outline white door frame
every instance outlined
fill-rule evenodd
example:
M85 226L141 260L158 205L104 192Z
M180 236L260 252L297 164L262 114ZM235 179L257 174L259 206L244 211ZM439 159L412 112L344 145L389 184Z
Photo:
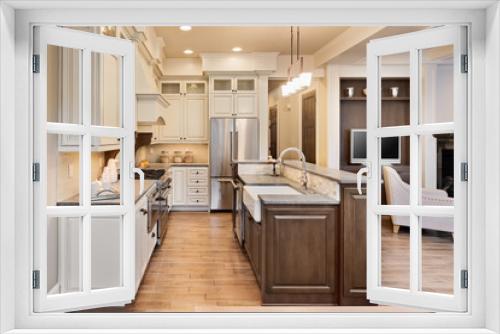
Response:
M235 3L233 7L215 1L210 4L213 16L207 19L205 8L181 9L191 6L186 1L175 9L173 3L143 4L128 2L128 6L165 6L141 11L111 8L124 4L107 2L108 9L91 10L65 9L21 11L16 12L15 32L16 38L14 45L14 12L8 5L38 8L49 3L43 1L18 3L11 1L0 8L7 21L0 20L0 44L0 60L2 67L1 103L11 107L8 114L1 112L9 120L15 120L16 127L1 125L5 135L15 138L17 151L8 148L4 140L0 152L5 173L2 177L16 179L15 201L10 197L3 197L0 203L1 208L11 208L15 205L15 225L2 224L1 264L3 271L0 281L2 305L16 305L15 319L11 307L0 308L0 318L5 330L16 328L88 328L89 324L98 328L138 328L191 327L196 323L206 328L239 327L250 322L272 329L268 332L278 332L277 328L302 327L304 332L311 333L313 328L349 328L365 328L364 332L388 332L375 327L398 328L397 332L409 332L403 328L422 328L411 333L456 333L458 328L484 328L473 332L491 333L485 326L495 331L500 328L499 315L499 283L498 265L500 257L499 228L496 224L500 217L498 206L494 207L499 196L498 175L490 174L488 184L484 183L485 151L493 154L496 162L500 135L497 130L500 81L498 63L500 58L499 43L500 11L497 6L491 7L487 17L484 10L468 10L463 8L486 8L492 2L470 3L453 3L445 1L425 2L404 2L384 3L370 4L379 9L364 9L362 3L356 4L346 1L299 4L294 9L288 8L284 17L279 0L265 3L278 9L264 8L262 3L247 3L243 10ZM406 25L410 22L422 25L471 23L472 67L472 127L473 139L470 144L474 166L471 170L472 204L472 215L477 220L471 237L472 259L476 274L471 279L471 291L475 291L470 301L470 310L466 315L448 314L423 315L419 314L390 314L371 316L360 314L311 314L306 316L293 314L222 314L218 316L200 314L190 315L169 314L165 315L115 315L111 316L74 314L70 315L34 315L30 313L30 280L29 251L32 214L26 207L33 205L24 199L31 190L30 174L31 160L30 135L31 131L30 76L30 24L35 23L66 22L96 24L112 22L124 24L181 24L187 22L194 24L278 24L335 24L339 25L394 24ZM14 217L12 210L2 210L2 215ZM16 75L10 69L14 60L16 59ZM12 82L15 82L15 113L13 108L14 100ZM15 294L11 292L15 273L16 281ZM484 288L489 290L489 299L485 301ZM480 134L487 129L488 141ZM13 163L6 165L6 160L15 161L16 169ZM249 15L248 6L256 15ZM485 21L491 29L484 30ZM485 63L491 70L485 73ZM499 164L489 166L493 171ZM486 200L493 206L486 208ZM16 260L12 261L12 254L16 254ZM489 220L485 221L485 210ZM426 7L437 6L442 9ZM69 6L78 6L77 2Z

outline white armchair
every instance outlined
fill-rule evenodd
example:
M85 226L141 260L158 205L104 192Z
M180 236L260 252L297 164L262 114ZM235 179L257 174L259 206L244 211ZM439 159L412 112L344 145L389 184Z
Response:
M390 205L409 205L410 188L409 184L405 183L395 169L389 166L383 166L383 174L387 203ZM453 206L454 202L453 198L448 197L446 191L438 189L427 189L425 188L421 190L422 201L422 205L437 206ZM422 217L422 228L453 233L453 218L443 217ZM398 233L400 226L410 226L409 217L397 216L391 216L393 227L393 232Z

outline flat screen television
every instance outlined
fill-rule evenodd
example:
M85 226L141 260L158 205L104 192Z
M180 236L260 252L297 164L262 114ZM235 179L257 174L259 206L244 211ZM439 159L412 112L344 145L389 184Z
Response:
M367 134L366 129L351 129L351 154L350 159L352 164L365 163L367 159ZM386 137L381 139L381 155L382 163L387 164L397 164L401 162L401 146L400 137Z

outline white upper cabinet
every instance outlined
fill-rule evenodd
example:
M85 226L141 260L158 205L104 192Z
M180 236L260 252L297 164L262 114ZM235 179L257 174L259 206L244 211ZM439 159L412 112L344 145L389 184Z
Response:
M152 143L181 143L185 142L200 143L206 143L208 140L208 124L207 85L206 81L185 80L163 82L161 86L162 94L169 103L166 114L165 123L167 125L153 127L153 132Z
M210 117L258 117L257 106L256 81L256 77L248 76L235 76L229 77L213 76L210 80Z

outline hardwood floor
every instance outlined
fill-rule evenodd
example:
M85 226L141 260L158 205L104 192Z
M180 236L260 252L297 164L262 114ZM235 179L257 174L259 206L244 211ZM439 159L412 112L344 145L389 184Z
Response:
M446 293L450 295L453 291L453 241L451 233L426 230L422 231L422 290L428 292ZM393 233L390 217L384 217L382 225L382 286L409 289L409 275L410 259L409 257L410 237L409 227L401 227L398 233Z
M325 306L260 306L260 291L247 258L241 250L232 232L231 213L211 213L175 212L170 215L169 226L165 239L161 247L155 251L134 302L124 307L97 309L93 312L408 312L417 310L401 307L377 306L353 307ZM383 244L391 246L383 250L384 257L388 262L383 265L383 274L398 284L405 282L406 262L400 260L405 258L404 246L408 241L408 232L402 229L399 234L393 234L391 224L384 224ZM436 250L440 251L439 259L447 255L452 244L449 239L444 238L442 242L440 237L433 237L439 239L432 239L432 251ZM438 282L449 278L439 276ZM440 262L432 266L434 270ZM424 250L427 243L424 237Z

